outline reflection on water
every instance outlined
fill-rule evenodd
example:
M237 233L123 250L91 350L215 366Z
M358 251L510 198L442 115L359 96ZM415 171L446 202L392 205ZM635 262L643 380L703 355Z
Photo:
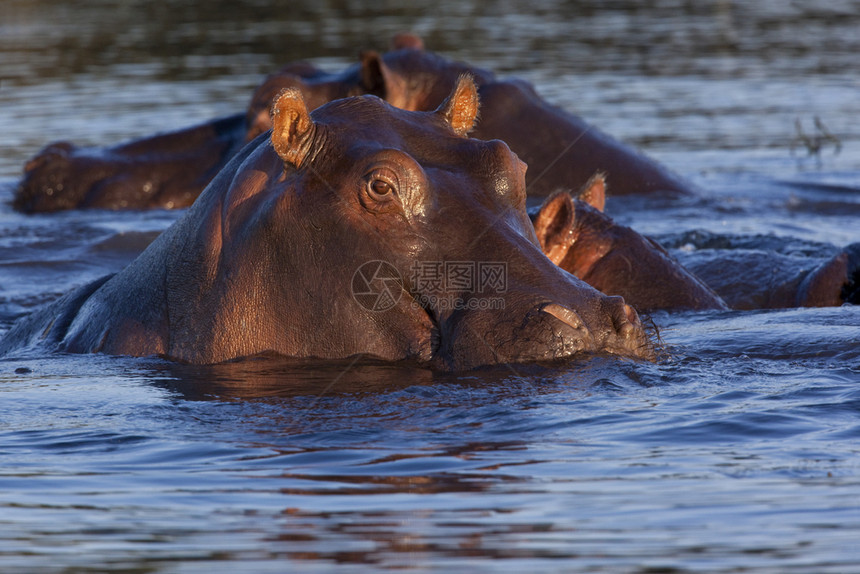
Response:
M595 358L564 370L514 368L453 375L369 362L314 364L269 357L208 367L104 356L22 356L0 361L0 570L30 572L360 571L417 569L435 572L851 571L859 563L860 465L856 446L860 431L860 315L856 306L830 309L654 314L670 353L657 365ZM609 200L613 217L658 237L680 255L715 249L753 249L787 258L823 257L860 238L857 231L860 179L860 102L857 98L860 2L640 2L443 2L425 6L329 1L272 6L258 0L187 2L5 0L0 21L0 196L4 201L26 158L53 139L98 146L239 111L262 76L295 59L306 58L333 70L353 60L360 49L384 49L394 32L414 30L436 51L536 83L540 93L611 133L641 146L706 189L701 198ZM71 213L22 217L0 204L0 332L29 309L95 277L118 270L176 217L177 213ZM818 159L792 150L797 120L809 131L816 116L841 141L841 151L824 146Z
M590 0L544 3L526 8L501 0L489 2L438 2L431 5L370 4L356 1L295 2L285 9L254 0L215 0L204 5L191 2L100 1L70 4L48 0L8 0L4 5L1 45L10 80L30 82L42 77L71 77L107 66L144 64L157 66L156 79L172 81L205 78L253 67L264 73L285 62L305 58L342 58L359 49L384 49L392 35L405 29L418 33L435 49L449 54L491 59L496 70L521 69L533 65L556 71L600 72L609 69L622 73L668 75L817 75L857 71L858 38L856 32L859 16L856 1L787 3L776 0L748 3L719 0L704 2L662 0L645 5L629 0L607 3Z
M24 162L48 142L65 138L79 144L104 145L242 110L262 77L294 59L311 58L324 67L334 70L355 59L360 49L384 49L395 32L411 29L423 35L428 46L447 55L533 81L543 96L582 115L609 133L640 146L689 175L735 174L741 167L725 159L722 149L738 150L758 162L742 166L744 171L790 174L818 167L815 158L805 158L802 148L791 158L798 119L809 132L816 116L843 143L840 155L825 146L821 156L830 171L855 170L858 145L854 119L859 113L856 96L858 12L855 2L805 4L665 1L645 8L634 2L567 2L526 9L503 2L445 3L421 7L372 6L348 2L292 4L288 10L271 8L254 1L207 4L205 9L189 3L56 3L15 0L5 3L0 32L2 79L0 83L0 122L5 128L0 146L0 178L16 178Z
M239 561L256 571L274 571L293 560L301 569L371 564L387 569L426 566L443 571L552 571L559 566L610 571L633 570L644 561L669 569L707 559L724 569L835 564L834 572L854 561L851 541L857 535L857 461L853 446L859 432L856 360L836 361L827 369L816 369L813 362L698 355L707 345L687 318L677 317L667 323L667 334L681 350L672 363L648 366L597 359L553 378L496 373L455 378L369 365L341 378L349 385L309 394L294 391L319 380L327 367L310 368L265 360L199 369L150 360L68 357L51 363L19 361L33 372L4 377L3 385L11 429L0 433L5 454L17 462L0 476L6 493L0 526L1 563L51 571L50 565L120 567L133 556L138 567L185 571L190 564ZM402 382L384 390L352 387L379 367L379 379ZM735 319L715 317L705 330L736 331ZM27 404L39 405L40 420L19 420L33 411ZM28 554L19 551L21 537L27 540ZM273 383L277 377L288 390L280 392ZM696 350L684 353L682 339Z

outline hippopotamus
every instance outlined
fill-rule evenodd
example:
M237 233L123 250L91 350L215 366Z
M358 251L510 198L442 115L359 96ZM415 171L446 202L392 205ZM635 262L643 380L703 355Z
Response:
M299 89L286 89L277 99L272 109L273 129L250 143L219 173L189 210L123 271L81 288L17 323L0 345L0 353L30 345L47 345L66 352L141 356L158 355L181 363L208 364L264 353L331 360L360 356L408 362L445 370L465 370L487 365L567 360L584 354L601 353L649 359L655 351L636 311L619 296L606 296L552 263L543 254L525 208L526 167L504 142L468 138L478 113L479 99L473 79L461 77L448 97L432 112L404 111L370 95L335 100L310 113ZM487 277L458 273L439 284L429 272L416 278L416 271L469 262L494 272ZM437 294L444 287L451 304ZM493 305L480 304L492 295ZM380 295L371 304L366 295Z
M153 136L107 148L79 147L69 142L57 142L49 145L25 165L24 174L15 191L13 208L30 213L82 208L135 209L189 207L212 179L241 148L246 130L244 114L236 114L196 126Z
M735 237L693 232L668 239L667 246L676 248L693 245L694 249L676 249L675 252L683 265L717 292L730 307L739 310L839 306L845 303L860 304L860 242L840 249L832 246L813 246L793 245L800 240L787 240L771 236Z
M604 213L606 182L602 173L594 175L578 194L561 191L546 199L534 217L534 227L544 253L557 265L608 295L619 295L640 312L688 309L694 310L728 309L722 299L709 287L685 268L655 241L640 234L628 227L616 223Z
M545 197L558 190L576 190L586 183L594 172L604 172L612 195L663 193L673 195L694 194L693 186L667 168L628 145L606 134L577 116L545 101L528 82L518 79L499 79L492 72L464 63L450 61L439 55L412 45L383 55L365 54L363 64L365 78L377 75L380 79L370 84L379 84L386 100L403 109L432 109L443 99L458 76L465 72L472 74L478 83L482 104L481 121L472 135L480 139L502 139L528 164L527 191L530 196Z
M860 243L853 243L840 251L835 255L816 266L809 273L805 274L798 287L794 301L795 306L812 307L820 307L839 306L846 303L853 304L860 304Z
M492 72L466 63L451 61L425 49L420 39L410 35L399 35L394 42L393 50L384 54L368 51L361 53L361 63L339 74L330 74L311 68L299 69L293 65L269 77L257 90L249 107L250 136L268 129L266 109L271 95L281 88L294 85L307 92L308 81L315 87L316 96L346 94L359 90L378 95L396 107L418 111L433 110L447 96L459 76L468 72L477 82L481 99L481 121L471 135L479 139L505 141L518 156L529 165L527 192L530 196L545 197L558 190L575 190L585 184L596 170L602 172L610 183L613 195L657 193L688 194L694 191L691 185L665 167L572 114L544 101L531 85L519 79L498 79Z
M24 175L15 188L13 208L26 213L47 212L78 208L143 209L159 208L178 209L190 206L219 171L248 143L271 128L270 110L274 97L285 88L298 88L310 110L335 99L364 94L380 95L376 75L368 75L369 66L357 64L337 73L328 73L306 62L292 62L268 77L255 91L246 111L178 130L148 136L107 148L79 147L69 142L56 142L47 146L24 166ZM421 41L409 35L400 35L393 40L396 48L412 46Z
M471 136L484 140L503 139L530 167L527 177L527 194L542 198L559 189L578 189L596 171L604 171L614 195L661 192L679 194L692 192L692 186L661 165L575 116L544 101L529 83L519 80L498 80L492 72L460 62L454 62L425 50L420 39L407 33L396 36L390 53L363 52L359 62L338 73L327 73L305 62L292 63L267 78L255 92L243 117L239 114L176 132L171 132L105 149L78 148L68 143L51 144L26 165L25 173L15 192L14 208L27 212L50 211L80 207L124 208L187 207L211 179L243 145L271 127L268 112L275 94L288 87L300 89L310 110L335 99L363 94L378 95L399 108L415 111L433 111L450 92L461 73L470 73L478 84L482 102L482 120Z
M699 237L700 250L676 250L680 261L653 239L616 223L604 212L606 180L598 173L579 193L559 192L548 198L532 216L536 232L545 254L558 265L606 294L620 295L640 312L663 310L752 309L837 306L845 303L860 304L860 243L850 245L828 256L798 255L798 246L782 246L789 254L778 253L772 249L780 239L772 237L739 238L736 245L727 237ZM673 247L687 244L688 233L668 244Z

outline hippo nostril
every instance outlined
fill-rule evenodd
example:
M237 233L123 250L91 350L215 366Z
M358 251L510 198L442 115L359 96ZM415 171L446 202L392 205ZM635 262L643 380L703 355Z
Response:
M622 338L629 338L634 336L641 324L638 314L634 308L624 302L623 298L619 296L611 296L606 298L611 305L609 314L612 320L616 333Z
M584 324L582 320L576 312L568 308L556 303L549 303L542 306L540 310L556 318L575 329L583 328Z
M625 315L631 326L639 325L641 322L638 314L636 310L628 304L624 304L624 309Z

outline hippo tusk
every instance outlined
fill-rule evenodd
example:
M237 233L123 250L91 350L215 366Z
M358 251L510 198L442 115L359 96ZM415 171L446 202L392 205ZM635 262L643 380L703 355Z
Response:
M575 311L556 303L551 303L544 305L540 310L552 316L575 329L580 329L584 327L583 321Z

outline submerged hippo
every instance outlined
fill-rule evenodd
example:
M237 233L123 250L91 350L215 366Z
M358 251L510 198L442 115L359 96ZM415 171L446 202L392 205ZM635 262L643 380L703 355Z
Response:
M683 264L716 291L731 308L742 310L780 308L837 306L847 303L860 305L860 243L851 244L844 248L812 249L815 253L804 253L804 248L792 241L771 236L737 237L716 235L700 232L691 232L669 241L667 245L671 247L693 246L693 249L680 249L676 252Z
M605 201L605 179L596 174L577 196L566 192L559 192L545 201L533 218L536 232L545 254L558 265L606 294L620 295L640 312L660 310L751 309L835 306L860 303L860 243L850 245L828 257L779 253L773 250L775 238L738 238L739 245L733 245L730 237L699 237L700 249L678 251L681 261L670 255L660 244L628 227L619 225L602 212ZM682 234L681 245L687 244L687 234ZM761 243L770 244L771 249L764 249ZM797 249L784 246L789 252Z
M26 213L47 212L78 208L141 209L161 208L178 209L190 206L219 171L249 142L272 127L270 113L274 97L285 88L298 88L310 110L336 99L366 94L381 95L376 73L368 75L369 67L356 63L340 73L327 73L307 63L295 61L267 78L255 91L246 112L232 115L175 131L156 134L107 148L80 147L66 141L49 144L25 165L23 175L14 192L13 208ZM395 48L415 45L408 34L395 39Z
M417 110L433 109L445 97L460 74L469 73L476 77L482 102L481 121L472 135L479 139L499 139L505 141L518 156L528 164L527 191L529 196L545 197L558 190L575 190L584 185L595 172L604 172L613 195L654 193L685 194L694 192L692 186L668 169L633 148L602 132L579 117L543 100L531 85L519 79L499 79L491 72L463 63L451 61L413 45L383 55L365 54L362 62L364 78L378 77L377 81L365 80L369 85L376 85L387 102L404 109Z
M475 77L481 99L481 119L471 136L483 140L502 139L530 167L526 178L528 196L545 197L558 190L575 190L584 185L595 172L604 172L614 195L653 193L685 194L692 192L692 186L660 164L582 120L577 116L544 101L529 83L516 79L499 79L491 72L465 63L448 60L437 54L424 50L421 40L409 35L399 35L395 40L393 50L384 54L369 51L362 53L360 64L338 74L328 74L312 67L300 70L293 66L269 77L255 93L248 111L250 135L255 135L269 128L267 111L271 96L283 87L295 86L307 93L310 83L317 98L327 94L336 97L362 90L380 96L393 105L405 110L422 111L435 109L451 90L460 75L467 73Z
M191 205L210 181L242 147L246 130L244 115L238 114L180 130L153 136L107 148L79 147L69 142L57 142L46 147L25 165L24 174L15 191L13 206L16 210L30 213L82 208L126 209L183 208Z
M575 199L569 192L559 192L545 201L534 219L535 230L544 252L554 263L606 294L623 296L626 301L641 312L680 309L727 309L726 305L718 295L671 256L659 244L628 227L617 224L603 212L606 183L602 174L593 177Z
M464 76L446 100L433 113L398 110L373 95L338 100L309 113L299 90L286 90L273 106L273 130L246 147L211 183L191 209L122 272L82 288L16 324L0 345L0 352L27 345L50 344L63 351L162 356L188 363L211 363L267 352L297 357L341 358L362 355L456 370L492 364L562 359L583 353L605 353L650 358L652 348L635 311L620 298L603 295L543 257L525 208L525 166L503 142L468 139L479 108L474 81ZM460 274L444 285L458 304L444 306L436 295L441 286L429 276L414 282L415 271L449 262L494 265L497 280L480 288ZM378 307L357 296L372 286L389 297ZM497 300L491 307L479 303L489 294ZM369 263L375 272L363 276Z
M419 38L406 34L395 37L392 51L382 54L364 51L359 62L338 73L327 73L307 63L293 63L267 78L255 92L244 116L238 115L175 132L171 132L104 149L78 148L66 142L49 146L28 163L15 193L14 208L26 212L51 211L81 207L124 208L187 207L215 174L247 142L270 128L269 110L274 96L287 87L300 89L310 110L338 98L367 94L378 95L399 108L416 111L434 110L452 89L461 73L470 73L477 81L482 101L482 120L472 136L482 140L503 139L530 167L527 177L527 194L544 197L559 189L579 189L596 170L606 173L614 194L665 192L684 193L692 191L690 185L654 161L567 112L544 101L529 84L519 80L499 80L491 72L463 63L450 61L424 49Z

